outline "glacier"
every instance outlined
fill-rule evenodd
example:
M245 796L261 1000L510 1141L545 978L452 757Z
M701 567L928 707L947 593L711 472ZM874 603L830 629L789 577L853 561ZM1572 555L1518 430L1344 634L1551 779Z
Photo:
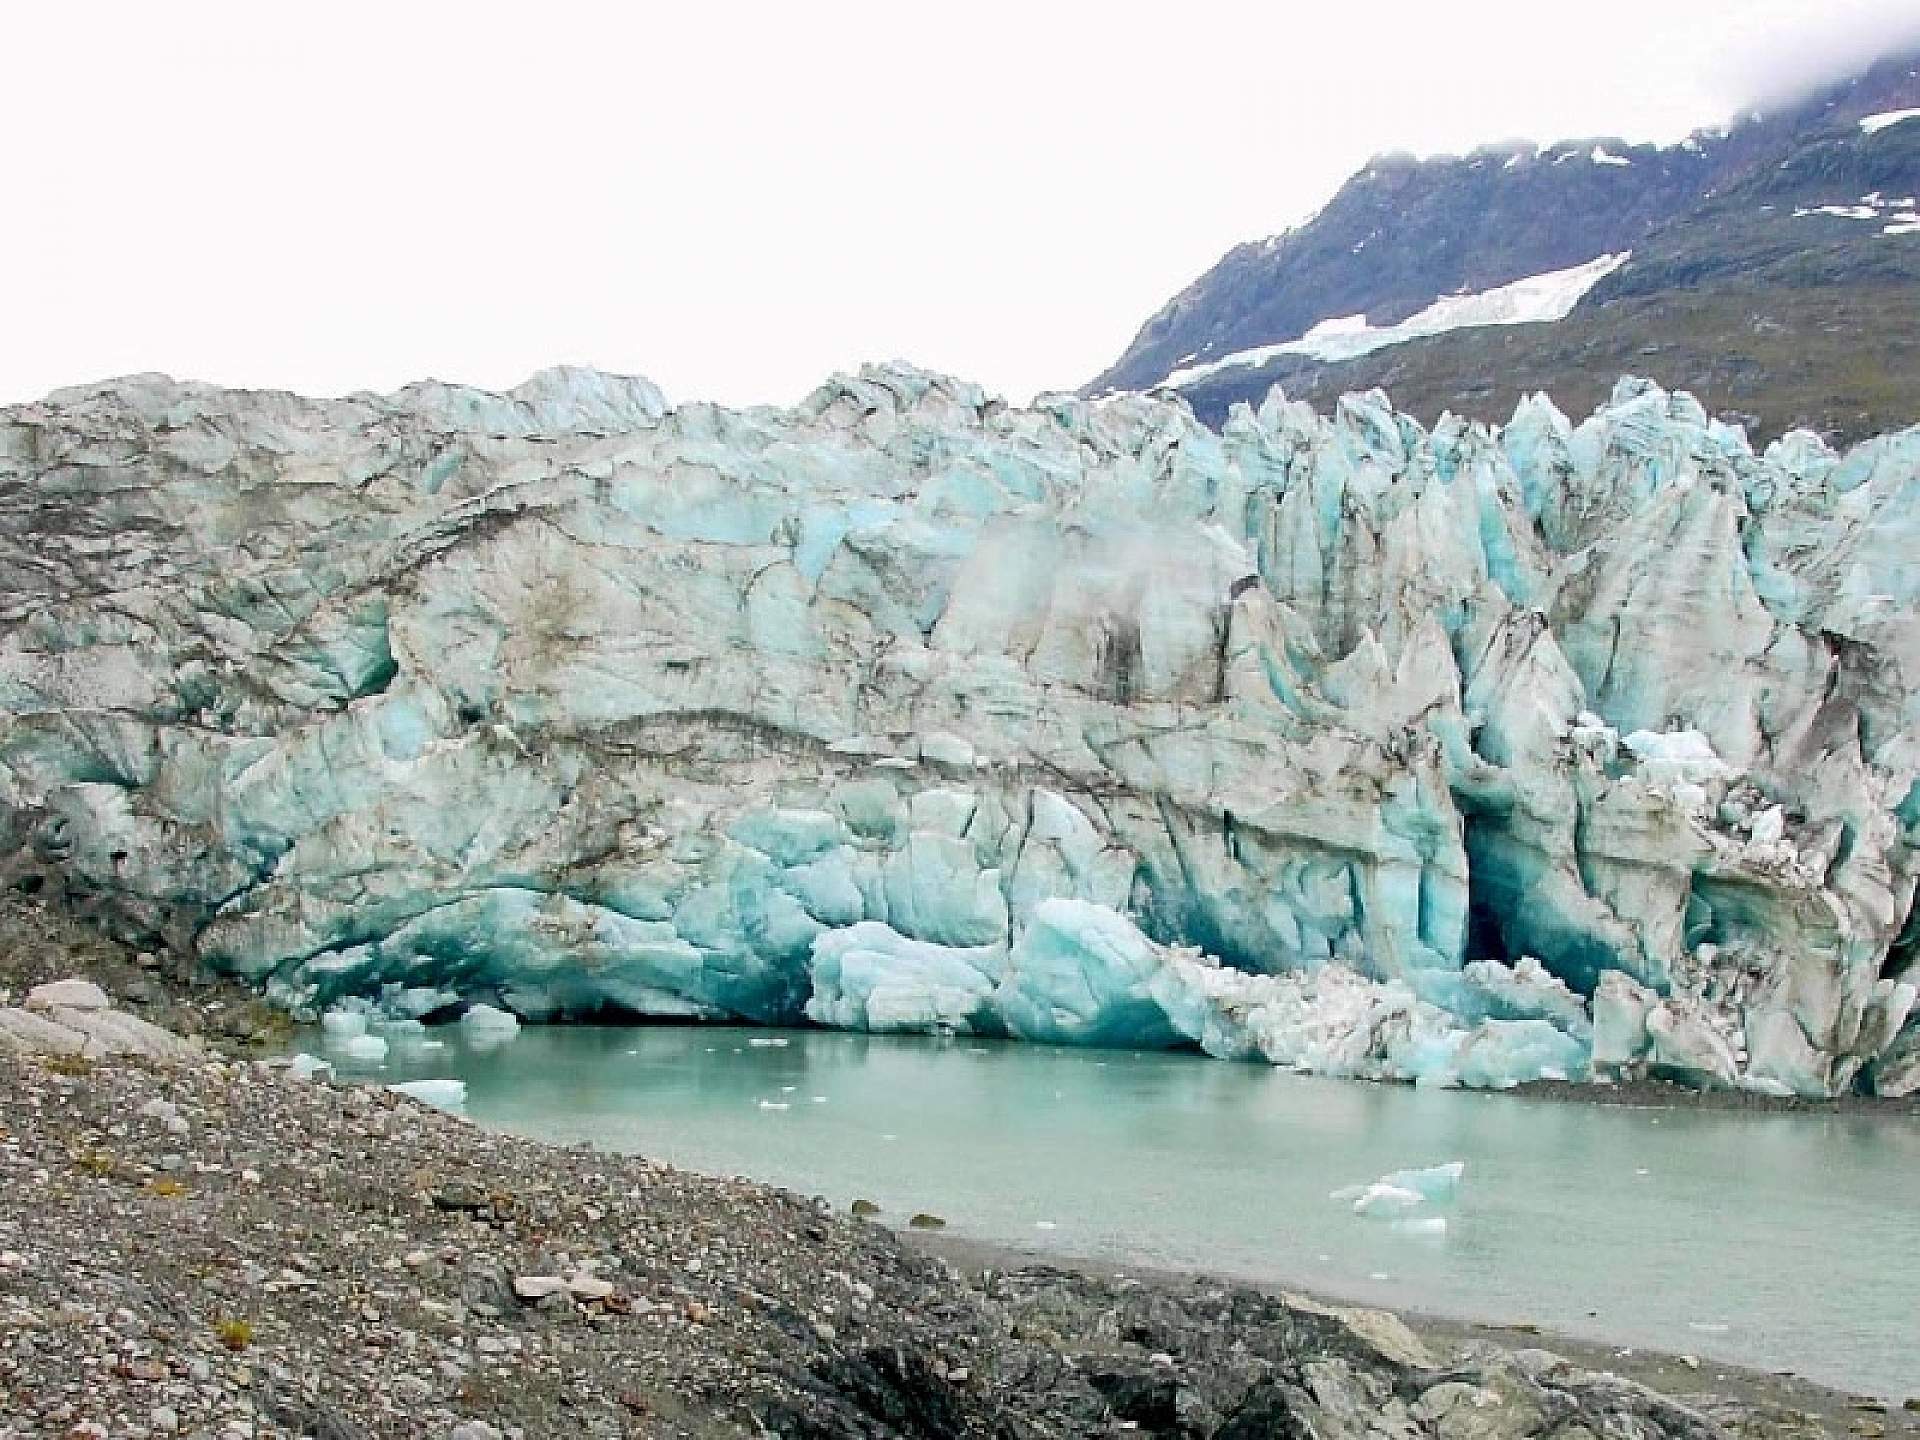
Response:
M1017 409L968 384L896 364L836 377L792 409L672 405L646 380L561 368L502 395L437 383L321 401L135 375L0 412L0 878L56 896L131 937L160 940L328 1022L343 1050L472 1008L474 1033L510 1038L514 1022L615 1015L1010 1037L1043 1043L1178 1048L1338 1076L1482 1087L1646 1075L1804 1097L1920 1089L1914 896L1920 828L1920 429L1836 452L1802 431L1760 450L1689 397L1631 379L1579 424L1536 395L1499 429L1445 417L1429 430L1370 392L1320 415L1277 392L1210 432L1177 397L1043 398Z

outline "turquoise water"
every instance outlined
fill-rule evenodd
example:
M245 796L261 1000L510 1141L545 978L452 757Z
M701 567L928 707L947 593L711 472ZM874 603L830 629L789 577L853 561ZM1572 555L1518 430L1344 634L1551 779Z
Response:
M1525 1322L1605 1341L1691 1353L1887 1395L1920 1393L1920 1128L1907 1118L1612 1108L1313 1079L1202 1058L820 1032L679 1028L533 1028L498 1048L477 1048L452 1026L430 1033L439 1049L396 1043L384 1067L341 1070L388 1080L452 1077L468 1082L467 1113L479 1123L528 1136L651 1155L703 1172L744 1175L847 1203L871 1197L897 1222L919 1209L945 1216L953 1233L1032 1250L1292 1283L1370 1303L1502 1323ZM1443 1236L1409 1234L1328 1199L1329 1191L1404 1167L1464 1159L1468 1173Z

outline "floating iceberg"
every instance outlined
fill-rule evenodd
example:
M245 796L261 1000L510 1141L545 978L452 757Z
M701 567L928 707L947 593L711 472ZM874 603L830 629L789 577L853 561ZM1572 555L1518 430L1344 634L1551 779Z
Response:
M521 1024L516 1016L493 1006L482 1003L471 1006L461 1015L460 1025L473 1040L499 1043L517 1037Z
M1366 1186L1353 1202L1354 1213L1369 1218L1395 1218L1404 1216L1424 1205L1425 1199L1418 1192L1382 1183Z
M303 1052L295 1054L288 1063L287 1072L297 1079L316 1081L332 1079L335 1069L332 1063Z
M328 1044L343 1045L368 1033L370 1017L365 1010L340 1008L327 1011L321 1018L323 1035Z
M647 382L562 370L501 396L444 384L322 402L132 376L1 411L0 728L0 828L48 881L133 935L189 936L200 957L324 1022L330 1047L385 1039L463 1003L475 1038L528 1021L617 1014L1171 1047L1335 1075L1479 1086L1652 1073L1794 1095L1920 1088L1914 889L1920 866L1920 430L1835 453L1803 433L1758 452L1689 397L1631 380L1579 425L1534 396L1499 431L1446 417L1428 431L1373 392L1319 415L1276 394L1211 433L1176 399L1047 397L1015 410L968 385L896 365L836 378L791 410L670 407Z
M1371 1183L1346 1187L1332 1192L1331 1200L1350 1204L1356 1216L1390 1220L1409 1233L1444 1234L1448 1223L1441 1217L1415 1217L1415 1213L1430 1205L1451 1201L1456 1195L1465 1171L1465 1162L1455 1161L1423 1169L1395 1171Z
M1379 1184L1410 1190L1426 1200L1437 1201L1449 1200L1455 1197L1465 1173L1466 1166L1464 1161L1454 1161L1422 1169L1398 1171L1381 1178Z

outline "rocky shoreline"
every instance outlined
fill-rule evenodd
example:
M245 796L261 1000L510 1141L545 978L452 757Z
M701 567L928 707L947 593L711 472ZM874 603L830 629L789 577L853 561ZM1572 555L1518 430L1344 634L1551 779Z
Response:
M1894 1120L1920 1117L1920 1093L1899 1097L1859 1094L1820 1098L1769 1095L1749 1090L1693 1087L1652 1078L1606 1083L1555 1081L1530 1082L1506 1093L1523 1100L1643 1109L1726 1110L1765 1114L1816 1114L1876 1117Z
M38 910L13 912L0 939L0 1005L13 1005L58 970L103 984L116 1000L205 1033L190 1051L110 1056L0 1044L0 1437L447 1437L463 1440L561 1435L865 1437L1268 1436L1776 1436L1913 1434L1917 1417L1801 1385L1707 1367L1661 1393L1593 1351L1556 1354L1430 1323L1203 1279L1059 1269L1012 1257L932 1253L883 1227L767 1186L688 1174L650 1161L499 1136L380 1088L298 1080L280 1063L239 1054L252 1011L243 991L185 988L164 961L146 962ZM31 1013L60 1013L43 993Z
M1770 1424L1805 1428L1806 1433L1899 1436L1920 1435L1920 1398L1904 1408L1874 1396L1851 1394L1787 1372L1763 1372L1692 1355L1606 1343L1557 1332L1523 1321L1500 1324L1404 1309L1393 1313L1432 1355L1443 1356L1490 1343L1517 1348L1541 1344L1579 1368L1609 1372L1692 1405L1704 1397L1771 1415ZM907 1233L902 1236L913 1248L941 1258L968 1275L979 1276L1047 1263L1106 1282L1176 1288L1220 1283L1206 1276L1179 1270L1049 1254L947 1234ZM1278 1283L1248 1282L1256 1289L1285 1296L1299 1293ZM1348 1309L1358 1303L1317 1294L1320 1302Z

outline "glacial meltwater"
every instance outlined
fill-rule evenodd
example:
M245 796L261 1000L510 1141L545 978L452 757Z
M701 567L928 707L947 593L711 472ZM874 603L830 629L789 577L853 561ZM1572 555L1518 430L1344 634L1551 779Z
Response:
M1616 1107L1318 1079L1197 1057L823 1032L693 1028L531 1027L505 1043L451 1026L393 1041L384 1064L344 1061L312 1033L301 1040L354 1078L464 1080L467 1115L481 1124L546 1140L641 1153L705 1172L746 1176L829 1198L838 1208L869 1197L897 1224L919 1210L944 1216L953 1234L1031 1251L1293 1284L1357 1301L1487 1322L1524 1322L1597 1340L1694 1354L1895 1397L1920 1390L1920 1126L1901 1116ZM1458 1197L1420 1212L1446 1228L1362 1217L1329 1193L1402 1168L1465 1161Z

